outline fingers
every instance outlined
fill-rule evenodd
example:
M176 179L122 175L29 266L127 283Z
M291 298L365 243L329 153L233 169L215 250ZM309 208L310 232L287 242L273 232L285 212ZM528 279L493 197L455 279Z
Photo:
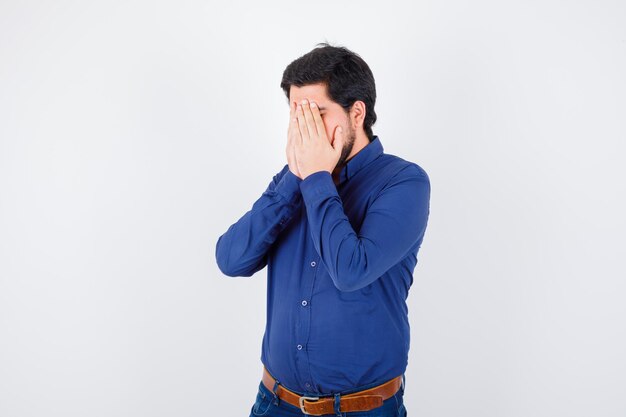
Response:
M300 141L300 135L297 116L296 113L296 104L292 102L290 114L289 131L289 140L293 145L296 141Z
M292 118L293 119L295 117L296 107L296 103L292 101L291 103L290 101L290 123Z
M286 148L287 160L290 169L296 176L301 177L297 168L297 162L295 157L296 151L295 149L296 141L300 141L300 134L298 128L297 118L295 117L296 109L296 104L292 102L290 105L290 115L288 131L288 139Z
M313 139L318 137L318 133L316 124L311 111L310 106L309 100L305 99L301 106L303 111L305 121L309 136L309 138Z
M325 131L325 127L317 106L315 102L311 102L310 108L317 130L319 136L323 136L323 134Z
M308 128L306 124L306 120L304 114L301 104L298 104L296 113L296 117L298 122L298 126L300 133L302 142L303 141L308 141L309 139L309 132Z
M295 123L294 118L295 120L295 104L292 102L290 102L290 111L288 125L288 138L290 142L291 140L291 136L292 136Z

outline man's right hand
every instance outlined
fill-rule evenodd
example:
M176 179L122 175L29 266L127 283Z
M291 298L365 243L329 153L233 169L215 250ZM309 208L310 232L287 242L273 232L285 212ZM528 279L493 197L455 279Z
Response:
M296 116L296 103L291 101L290 106L290 113L288 133L288 139L286 149L286 154L289 167L290 171L299 178L302 179L297 167L295 156L295 150L294 145L295 141L298 137L299 133L297 121Z

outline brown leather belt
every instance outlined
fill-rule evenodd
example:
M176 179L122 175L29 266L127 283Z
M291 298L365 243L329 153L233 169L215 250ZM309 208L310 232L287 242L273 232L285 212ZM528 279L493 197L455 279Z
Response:
M393 396L400 388L403 382L402 375L380 385L364 390L340 396L340 412L367 411L379 407L383 405L383 401ZM279 383L276 392L279 398L296 407L300 408L304 414L318 416L328 414L334 414L334 397L318 397L302 396L287 389ZM270 391L273 391L275 380L264 366L262 382Z

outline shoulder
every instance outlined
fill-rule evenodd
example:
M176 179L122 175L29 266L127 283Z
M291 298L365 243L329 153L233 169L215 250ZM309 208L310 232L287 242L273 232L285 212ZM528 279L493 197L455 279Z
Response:
M425 169L417 163L407 160L392 154L382 154L379 159L380 169L382 169L386 172L390 182L398 180L404 180L408 178L415 178L430 183L429 177Z

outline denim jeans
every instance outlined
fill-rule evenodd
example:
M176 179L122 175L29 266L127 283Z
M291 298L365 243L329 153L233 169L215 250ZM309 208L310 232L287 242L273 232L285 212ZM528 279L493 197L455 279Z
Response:
M308 416L297 407L283 400L276 401L274 393L270 390L261 382L258 387L258 391L255 402L251 409L250 417L301 417ZM367 411L342 412L333 414L323 415L327 417L407 417L407 412L403 401L404 389L404 385L393 396L384 401L380 407ZM362 389L372 388L369 386Z

